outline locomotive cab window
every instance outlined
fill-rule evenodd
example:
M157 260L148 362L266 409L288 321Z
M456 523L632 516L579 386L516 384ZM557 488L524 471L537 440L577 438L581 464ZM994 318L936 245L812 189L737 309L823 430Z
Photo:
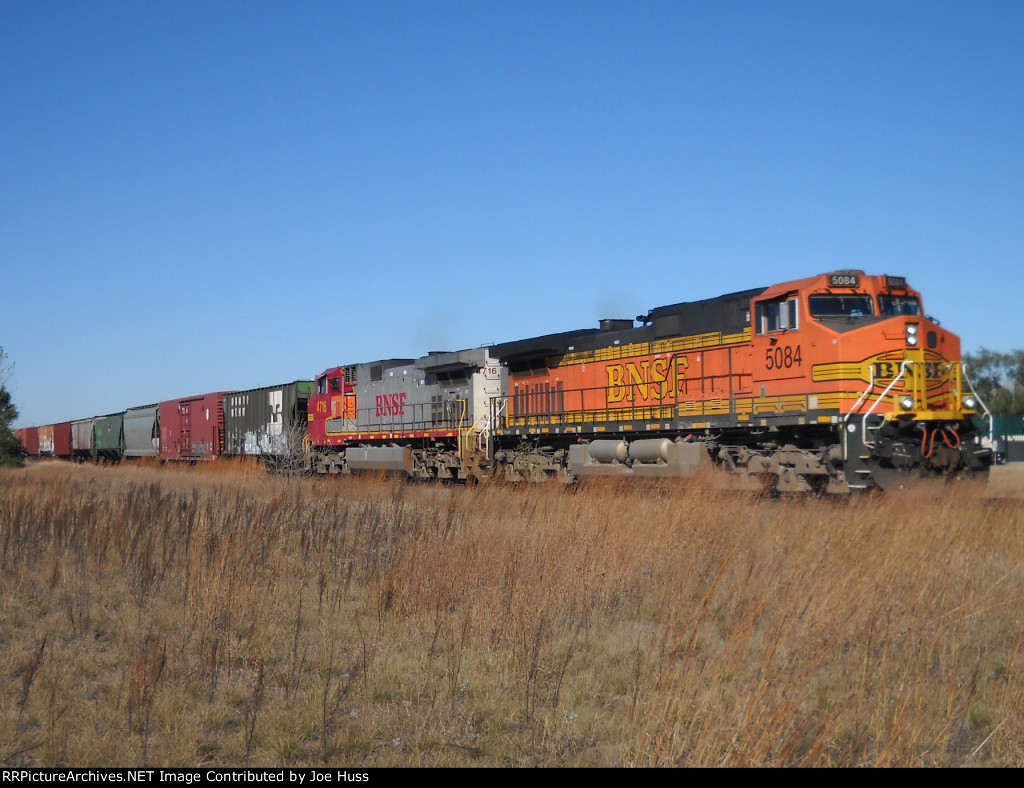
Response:
M860 294L842 294L826 293L824 294L813 294L808 297L809 308L811 316L816 318L827 317L839 317L852 318L870 316L874 314L872 295Z
M798 327L798 316L797 299L796 296L772 301L760 302L755 305L756 313L756 330L757 334L794 330Z
M341 382L339 377L329 377L325 375L316 380L316 394L321 395L332 393L339 393L341 389Z

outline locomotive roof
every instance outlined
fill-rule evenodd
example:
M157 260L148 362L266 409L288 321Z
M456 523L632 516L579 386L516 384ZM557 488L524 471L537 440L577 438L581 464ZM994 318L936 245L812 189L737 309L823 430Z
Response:
M582 329L573 331L551 334L538 337L497 344L489 347L493 356L503 359L511 359L523 357L534 357L555 354L565 352L567 348L579 345L586 347L592 347L592 338L601 332L597 329Z
M636 318L644 324L635 328L632 320L601 320L603 328L576 330L498 344L491 347L492 354L499 358L512 361L550 356L572 351L590 350L615 344L651 341L662 337L720 331L724 333L741 331L749 325L749 301L767 290L762 287L693 302L682 302L655 308Z
M647 318L656 320L661 317L695 311L719 306L722 302L734 300L743 300L748 301L764 292L769 288L761 287L727 294L707 299L691 302L683 302L654 308L648 313Z
M430 351L426 357L419 358L415 362L416 368L437 373L446 371L479 366L489 356L489 348L475 348L456 351Z

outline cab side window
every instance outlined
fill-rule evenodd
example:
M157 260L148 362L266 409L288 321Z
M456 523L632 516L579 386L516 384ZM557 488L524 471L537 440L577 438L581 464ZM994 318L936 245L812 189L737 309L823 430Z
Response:
M770 301L756 303L756 333L760 335L773 332L792 330L798 328L798 302L796 296Z

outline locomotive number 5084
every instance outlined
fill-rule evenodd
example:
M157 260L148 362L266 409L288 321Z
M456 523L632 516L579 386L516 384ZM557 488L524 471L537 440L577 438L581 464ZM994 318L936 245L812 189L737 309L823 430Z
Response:
M786 346L777 346L773 348L767 348L766 353L765 362L767 370L780 369L789 369L795 366L800 367L802 363L801 345L794 346Z

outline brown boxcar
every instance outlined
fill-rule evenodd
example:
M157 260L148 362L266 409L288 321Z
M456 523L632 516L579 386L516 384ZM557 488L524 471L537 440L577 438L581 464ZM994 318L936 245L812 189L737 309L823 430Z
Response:
M211 460L223 454L224 417L223 410L224 392L218 392L171 400L160 403L160 428L161 432L160 451L163 460L187 461Z
M53 456L71 458L73 453L72 442L72 422L65 422L53 425Z
M15 430L15 434L21 441L28 456L35 456L39 454L39 429L36 427L28 427Z

